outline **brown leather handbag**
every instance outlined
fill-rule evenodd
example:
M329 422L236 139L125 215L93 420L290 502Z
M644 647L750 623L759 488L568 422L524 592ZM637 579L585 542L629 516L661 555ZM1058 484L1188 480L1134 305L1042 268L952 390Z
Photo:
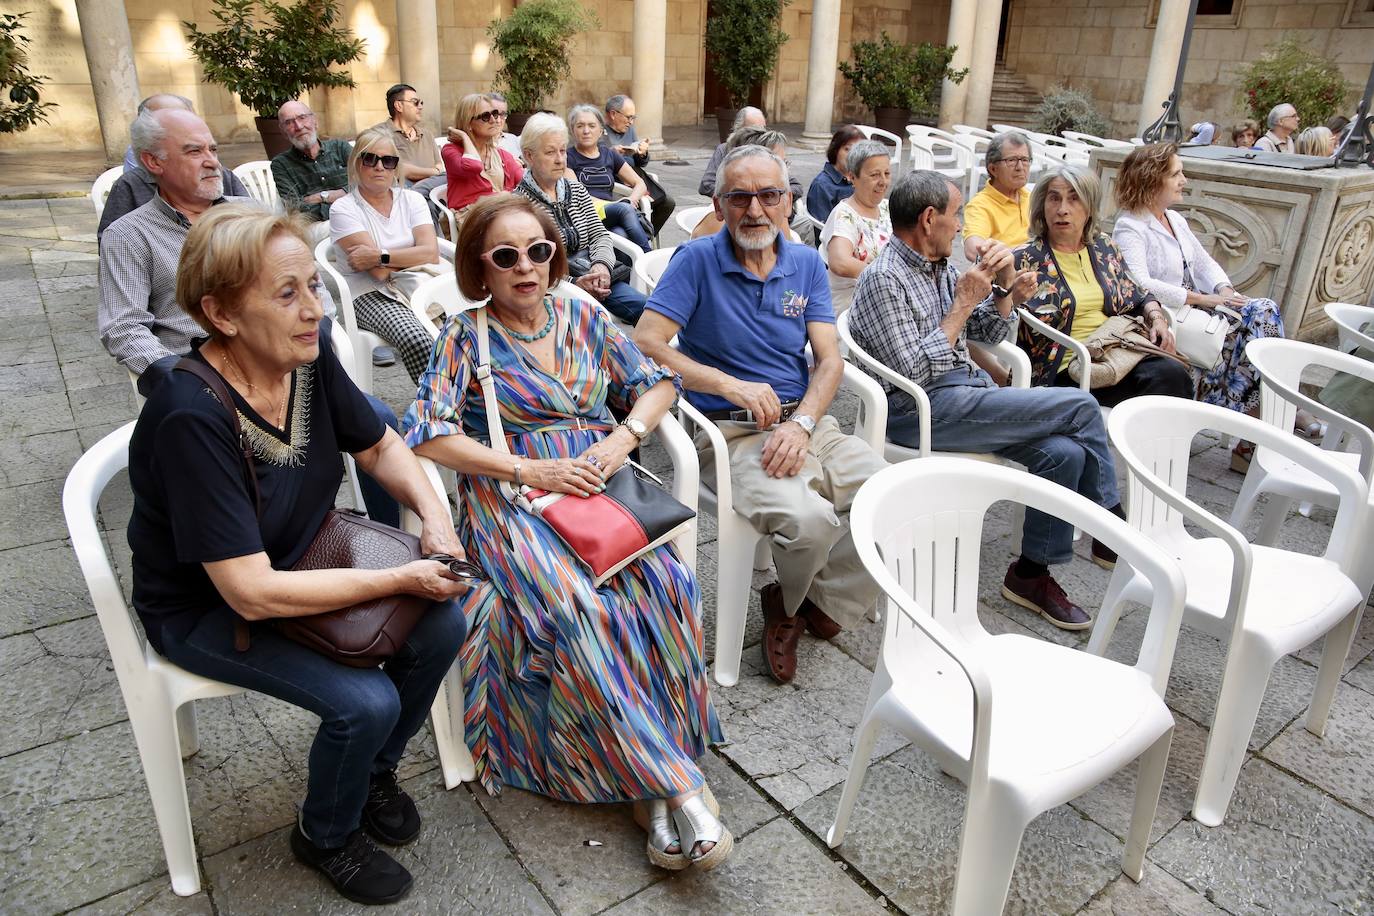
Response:
M325 613L272 620L274 627L285 636L343 664L360 668L375 667L397 653L430 605L427 598L398 593ZM352 568L363 569L391 569L422 557L419 538L368 518L352 510L333 509L327 514L315 538L291 570ZM242 430L237 409L222 378L205 364L184 357L173 367L199 377L228 411L244 462L247 479L260 518L262 509L252 450ZM247 621L237 620L235 632L235 649L246 652L251 642Z

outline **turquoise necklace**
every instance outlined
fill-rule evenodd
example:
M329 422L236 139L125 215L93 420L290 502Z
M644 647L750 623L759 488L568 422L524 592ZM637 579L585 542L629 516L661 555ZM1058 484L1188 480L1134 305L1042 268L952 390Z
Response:
M523 342L530 343L540 340L551 332L555 324L555 315L551 300L547 297L543 301L547 315L547 322L541 330L533 334L524 334L513 329L507 328L510 334L518 340Z

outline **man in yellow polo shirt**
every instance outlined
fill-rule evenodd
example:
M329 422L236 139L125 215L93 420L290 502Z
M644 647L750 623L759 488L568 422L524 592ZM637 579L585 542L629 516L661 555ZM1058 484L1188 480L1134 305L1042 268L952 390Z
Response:
M1030 193L1026 187L1032 156L1029 140L1024 134L1013 131L998 134L990 140L985 157L989 183L968 201L963 210L964 253L970 262L976 262L987 240L996 240L1014 249L1027 241Z

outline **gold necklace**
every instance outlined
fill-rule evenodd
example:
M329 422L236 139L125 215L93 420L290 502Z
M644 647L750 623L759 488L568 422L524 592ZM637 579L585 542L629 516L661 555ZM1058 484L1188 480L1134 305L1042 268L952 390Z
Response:
M226 367L231 368L241 383L247 387L250 394L258 394L258 389L253 383L249 381L226 344L222 343L220 345ZM269 398L269 402L272 406L276 419L274 424L277 429L284 429L286 398L283 392L283 397L275 402Z

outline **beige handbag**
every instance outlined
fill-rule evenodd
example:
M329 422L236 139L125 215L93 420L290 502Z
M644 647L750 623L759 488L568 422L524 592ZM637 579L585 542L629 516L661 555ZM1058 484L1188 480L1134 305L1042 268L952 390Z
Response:
M1188 369L1189 362L1173 353L1168 352L1151 342L1147 330L1139 318L1125 315L1116 315L1108 318L1085 342L1091 362L1089 386L1093 389L1110 386L1123 380L1138 363L1149 356L1162 356L1173 359ZM1080 360L1075 359L1068 368L1069 375L1075 382L1081 382L1083 368Z

